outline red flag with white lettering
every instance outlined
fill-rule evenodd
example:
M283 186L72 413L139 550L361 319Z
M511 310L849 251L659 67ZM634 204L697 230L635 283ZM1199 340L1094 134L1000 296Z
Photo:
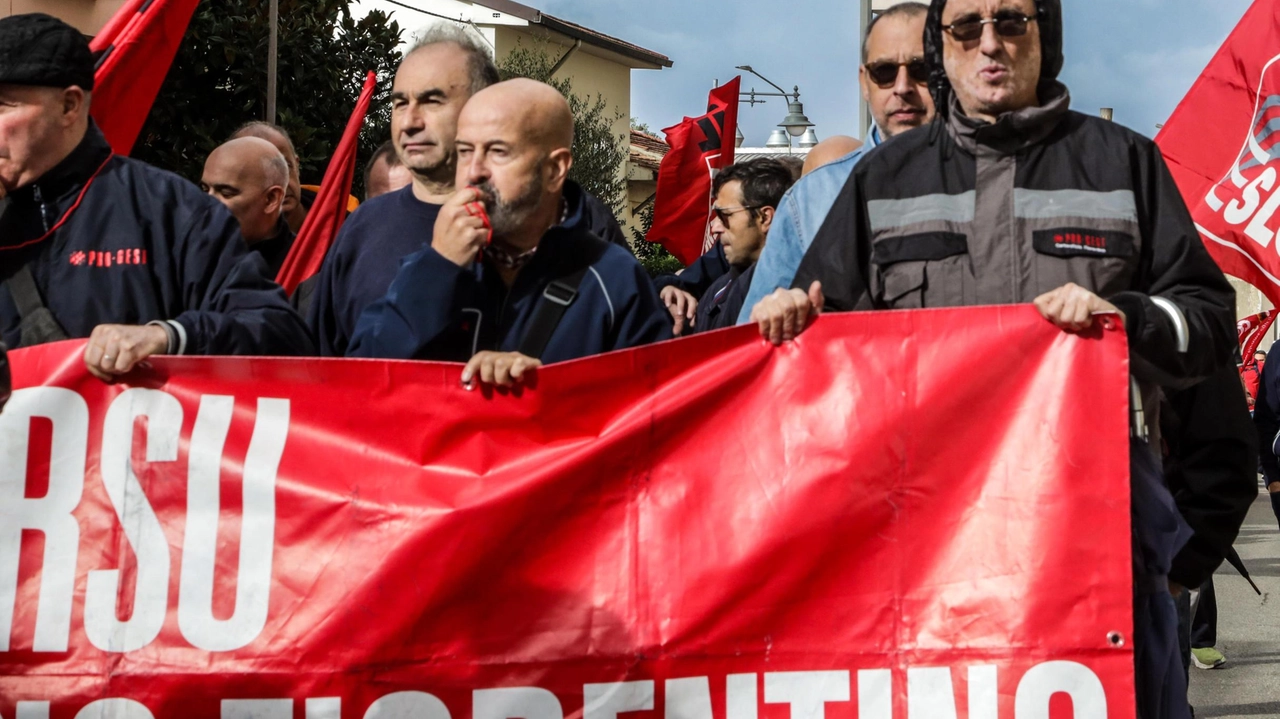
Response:
M96 70L91 113L116 154L128 155L133 147L173 61L199 0L127 0L93 40L90 49L100 54Z
M287 294L291 295L302 282L318 273L325 257L347 216L350 193L356 167L359 137L376 85L376 73L368 72L360 95L340 141L329 162L320 189L276 278Z
M1275 238L1280 225L1280 64L1280 0L1256 0L1168 120L1156 139L1211 255L1225 272L1255 285L1275 303L1280 305L1280 243Z
M685 265L691 264L709 249L709 231L712 181L716 171L733 164L739 99L740 77L710 91L707 114L694 118L686 117L680 124L663 130L670 149L663 159L659 170L652 225L645 239L660 244Z
M17 392L0 417L0 717L508 719L877 719L954 716L1134 718L1129 517L1127 346L1119 328L1086 337L1060 332L1027 306L826 315L796 342L775 349L744 327L543 368L523 391L468 391L459 384L461 365L351 360L164 357L110 385L84 372L81 341L20 350L12 355Z

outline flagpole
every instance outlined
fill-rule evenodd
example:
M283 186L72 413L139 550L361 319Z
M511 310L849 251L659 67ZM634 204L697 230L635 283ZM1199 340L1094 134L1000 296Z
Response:
M269 0L269 40L267 70L267 91L265 121L274 124L276 119L278 34L278 0Z

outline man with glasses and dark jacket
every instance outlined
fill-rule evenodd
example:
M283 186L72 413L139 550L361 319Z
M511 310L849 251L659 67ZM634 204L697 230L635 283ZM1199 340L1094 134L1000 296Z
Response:
M777 207L784 194L793 184L791 169L773 158L759 158L735 164L721 171L713 181L714 215L709 230L721 248L730 270L712 283L698 301L692 332L702 332L734 326L746 296L757 261L765 247L775 219Z
M926 130L908 133L882 146L858 164L800 265L791 290L777 290L753 310L763 335L775 343L795 336L815 312L1033 303L1047 320L1068 332L1086 331L1098 313L1120 314L1130 340L1131 366L1152 421L1159 392L1184 390L1232 363L1236 343L1234 292L1203 246L1188 211L1155 143L1114 123L1070 111L1067 88L1055 80L1062 66L1062 14L1059 0L933 0L926 26L925 43L939 118ZM1131 450L1135 649L1139 717L1187 717L1186 684L1178 651L1175 595L1185 590L1168 579L1174 558L1192 535L1164 481L1153 445L1135 440Z

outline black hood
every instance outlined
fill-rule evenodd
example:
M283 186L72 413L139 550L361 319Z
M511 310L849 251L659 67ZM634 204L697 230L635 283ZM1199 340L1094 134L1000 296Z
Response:
M951 85L945 73L943 58L943 39L942 16L947 0L932 0L925 28L924 44L926 60L930 67L929 89L939 116L947 116L950 108ZM1063 32L1061 4L1060 0L1035 0L1035 4L1041 41L1042 61L1040 84L1055 81L1063 66Z

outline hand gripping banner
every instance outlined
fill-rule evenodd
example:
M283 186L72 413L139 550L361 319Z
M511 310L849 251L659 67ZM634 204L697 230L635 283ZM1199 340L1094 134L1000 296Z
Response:
M1127 353L1122 331L1080 337L1059 332L1026 306L826 316L797 341L774 349L745 327L541 369L534 386L512 393L463 390L458 365L382 361L166 358L110 386L87 376L75 341L13 353L17 394L0 417L0 718L516 719L1129 719L1134 716L1127 442Z

